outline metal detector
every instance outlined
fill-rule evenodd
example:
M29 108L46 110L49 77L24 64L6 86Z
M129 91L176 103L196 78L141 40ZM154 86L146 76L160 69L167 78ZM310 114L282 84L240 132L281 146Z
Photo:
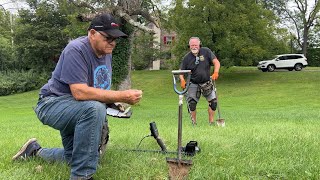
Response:
M126 151L143 152L157 153L168 154L177 154L177 151L168 151L165 144L164 143L160 137L159 134L155 121L149 123L150 125L150 130L151 134L148 135L143 137L140 141L136 149L122 149ZM185 147L182 147L183 152L180 152L184 155L189 156L193 156L197 153L201 151L198 145L197 141L189 141ZM140 146L143 140L148 137L152 137L151 136L155 139L158 145L160 146L161 150L155 150L139 149Z
M182 111L183 99L184 95L187 91L188 90L191 76L191 70L174 70L173 72L172 70L173 78L173 84L174 90L179 96L179 103L178 124L178 151L177 158L166 158L167 163L169 166L169 178L172 179L184 179L187 177L189 169L191 168L192 164L192 160L182 160L181 155L182 148L181 144L182 136ZM187 77L186 88L182 91L177 90L176 77L174 77L178 75L187 75Z

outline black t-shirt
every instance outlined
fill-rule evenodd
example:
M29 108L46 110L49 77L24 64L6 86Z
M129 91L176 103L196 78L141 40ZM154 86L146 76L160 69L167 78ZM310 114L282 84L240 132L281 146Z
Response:
M191 82L197 84L206 82L210 80L210 69L213 64L212 61L215 57L215 56L212 51L208 48L204 47L202 47L199 52L198 54L198 58L195 56L190 52L186 54L182 61L180 68L182 70L191 70L192 74L191 75ZM196 64L196 59L198 59L199 64Z

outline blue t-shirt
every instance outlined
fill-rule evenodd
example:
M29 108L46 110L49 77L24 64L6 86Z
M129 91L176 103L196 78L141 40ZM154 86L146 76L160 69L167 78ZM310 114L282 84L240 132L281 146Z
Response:
M48 83L43 86L40 91L40 95L49 96L51 95L60 96L68 94L72 94L69 86L71 84L87 84L88 86L108 90L111 88L112 70L111 64L112 62L112 55L110 54L105 55L100 58L96 57L92 48L90 44L87 36L83 37L80 37L70 42L65 48L60 56L59 60L56 66L54 71L52 72L52 76Z

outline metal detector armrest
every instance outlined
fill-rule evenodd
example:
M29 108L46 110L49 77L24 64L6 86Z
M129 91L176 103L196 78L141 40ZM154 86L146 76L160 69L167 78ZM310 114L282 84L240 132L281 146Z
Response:
M186 93L188 89L190 84L191 74L191 70L174 70L172 71L173 77L173 82L174 90L177 94L182 95ZM177 88L175 75L184 75L187 74L186 88L182 91L179 91Z

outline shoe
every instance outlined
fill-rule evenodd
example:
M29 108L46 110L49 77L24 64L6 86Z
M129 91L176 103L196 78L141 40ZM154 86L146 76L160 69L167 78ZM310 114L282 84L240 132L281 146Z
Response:
M32 138L28 140L17 153L17 154L13 156L12 160L16 160L21 159L25 160L30 157L35 156L37 152L41 149L41 147L38 143L36 139L37 138Z

